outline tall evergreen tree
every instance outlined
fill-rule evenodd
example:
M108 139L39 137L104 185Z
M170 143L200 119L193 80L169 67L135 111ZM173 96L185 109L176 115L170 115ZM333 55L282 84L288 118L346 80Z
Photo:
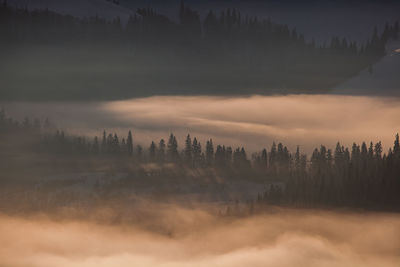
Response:
M129 129L127 140L126 142L127 150L128 155L131 156L133 155L133 140L131 131Z
M188 165L192 165L192 143L190 135L188 134L186 139L185 142L185 147L184 152L185 160Z
M158 150L158 161L160 162L164 162L165 160L165 151L166 145L164 139L161 139L159 143Z
M395 137L394 145L393 149L393 153L396 154L400 154L400 147L399 134L397 133Z
M178 145L176 137L171 133L168 142L167 149L167 153L170 161L177 161L179 156L178 151Z
M119 139L116 133L115 133L113 138L112 145L112 152L114 153L118 153L120 152L120 148Z
M194 167L196 167L200 166L201 156L202 151L201 150L201 146L200 142L198 142L196 137L194 137L192 145L192 149L193 159Z
M155 161L156 157L156 146L154 142L155 141L152 141L150 146L149 149L149 157L151 161Z
M265 168L269 167L268 166L268 153L266 149L265 148L262 150L261 157L261 163L264 167Z
M207 141L206 146L206 161L207 165L212 165L214 161L214 148L213 144L212 139L211 139Z

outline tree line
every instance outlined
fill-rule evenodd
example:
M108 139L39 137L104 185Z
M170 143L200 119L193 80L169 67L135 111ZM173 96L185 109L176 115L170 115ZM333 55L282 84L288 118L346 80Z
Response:
M146 148L135 142L132 132L128 132L127 136L121 138L115 133L108 133L104 130L102 136L90 138L70 135L66 135L63 131L58 130L46 119L43 124L37 119L32 122L28 119L19 122L5 116L4 111L0 111L0 134L20 132L30 136L34 133L39 141L37 148L40 152L87 157L104 157L113 159L117 161L126 160L139 164L153 163L161 165L172 163L181 168L198 169L215 169L219 175L228 179L234 179L257 180L268 184L265 192L260 192L256 199L249 202L251 209L259 208L266 204L276 204L303 207L327 205L332 206L352 206L356 207L398 209L400 200L400 146L399 135L396 134L393 146L384 154L381 142L371 143L353 144L350 148L345 147L338 142L333 150L322 145L309 156L301 152L298 145L295 152L290 152L288 148L281 143L273 143L269 149L265 148L249 157L244 147L235 148L219 144L215 144L211 138L203 145L196 137L192 137L188 134L182 147L178 147L177 137L171 133L167 140L152 141Z
M0 9L0 32L2 45L53 45L73 47L103 47L102 56L123 51L127 54L133 54L137 64L141 65L150 64L175 66L182 76L192 75L192 72L185 73L185 69L193 67L198 75L202 74L202 81L216 81L213 74L217 71L225 83L234 76L241 80L233 84L245 83L247 87L264 85L265 87L326 89L356 74L361 70L371 66L385 54L385 45L389 40L399 38L399 23L389 24L380 33L375 26L369 39L366 43L356 43L345 38L333 37L329 43L317 44L313 40L307 41L303 34L285 24L279 24L268 19L244 15L238 10L229 8L218 13L212 10L203 18L196 12L182 2L179 9L178 21L158 13L150 7L137 9L124 26L119 17L109 20L96 16L88 18L78 18L68 15L63 15L47 10L38 10L30 11L25 8L11 8L5 0ZM240 75L231 75L227 79L225 73L240 73ZM194 81L194 77L189 78Z

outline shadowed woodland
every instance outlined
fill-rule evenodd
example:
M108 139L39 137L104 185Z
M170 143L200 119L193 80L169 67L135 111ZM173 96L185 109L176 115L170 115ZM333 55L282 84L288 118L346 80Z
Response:
M3 183L19 183L11 178L13 172L29 167L29 164L48 166L52 169L74 171L82 173L88 173L102 170L114 176L120 173L127 173L127 176L115 182L111 177L102 187L96 179L94 187L97 192L109 190L101 197L110 198L110 193L137 187L138 183L144 187L169 185L178 186L168 192L175 196L181 195L179 185L192 186L208 192L215 191L215 199L226 202L233 201L229 193L224 196L223 184L242 182L249 182L255 186L251 193L235 199L236 205L225 210L226 214L237 214L241 212L254 212L267 205L280 205L294 207L349 207L384 210L398 210L400 186L400 151L399 134L396 135L393 147L384 154L381 142L372 143L353 144L351 148L344 147L339 142L333 150L322 145L310 155L302 154L298 146L295 152L291 152L281 143L273 143L269 149L265 148L249 156L244 147L234 148L214 143L211 139L202 144L196 137L187 136L183 145L179 146L176 138L172 133L167 140L152 141L149 146L143 146L134 139L134 135L130 130L126 137L120 137L115 133L103 132L102 136L88 137L69 135L57 129L47 120L41 121L37 119L32 121L27 118L21 122L8 118L3 110L0 115L2 157ZM25 160L24 156L14 157L14 153L20 153L31 159ZM238 209L239 202L246 205L242 209ZM55 187L61 187L66 185L54 183ZM16 160L12 165L7 158ZM32 177L29 182L35 182Z
M334 36L329 43L317 44L310 38L306 38L294 28L290 29L287 25L275 23L269 19L246 16L236 9L227 9L218 14L212 10L203 19L193 10L182 2L176 20L158 13L151 8L138 9L125 25L117 18L110 21L99 17L81 18L58 14L48 10L29 11L22 8L11 8L5 1L0 8L1 53L5 59L0 67L3 71L2 78L6 86L0 93L1 99L112 99L139 96L171 94L243 94L256 93L260 94L298 92L325 92L330 88L368 68L373 71L371 66L385 55L385 46L389 40L398 39L399 23L387 24L381 33L374 29L367 43L358 43ZM51 71L51 78L45 75ZM23 58L18 51L23 51Z

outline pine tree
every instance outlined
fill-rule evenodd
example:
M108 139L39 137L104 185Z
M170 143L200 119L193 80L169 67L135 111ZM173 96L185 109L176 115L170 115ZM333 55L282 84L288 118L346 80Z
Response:
M201 150L201 146L200 142L198 142L196 137L194 137L192 145L193 162L194 166L194 167L198 167L200 164Z
M268 153L266 149L264 148L261 153L261 163L263 167L264 165L265 170L268 166Z
M225 163L229 165L233 163L232 162L233 152L232 147L228 146L226 149L225 156L226 154L226 158Z
M114 139L112 134L110 134L112 133L108 134L107 139L106 152L108 153L112 153L114 148Z
M190 135L188 133L185 143L185 148L184 152L185 160L188 165L192 165L192 143Z
M207 141L206 146L206 162L208 166L209 164L209 166L213 164L214 158L214 149L212 139L211 139Z
M106 153L107 151L107 143L106 136L106 132L104 129L103 134L101 146L101 151L102 153Z
M115 153L119 153L120 151L120 146L118 137L116 133L115 133L113 138L112 147L112 152Z
M133 155L133 140L131 131L129 129L127 140L126 142L127 150L128 155L131 156Z
M178 144L175 136L171 133L170 137L169 138L167 148L167 152L169 159L169 160L173 161L177 161L178 159L178 152L177 147L178 149Z
M400 145L399 138L399 134L397 133L395 137L394 145L393 149L393 153L396 155L400 154Z
M164 162L165 160L165 149L166 147L164 139L161 139L159 143L158 150L158 161L160 162Z
M149 156L151 161L155 161L156 157L156 146L154 142L155 141L152 141L150 146L149 149Z
M275 174L277 170L277 160L278 162L277 149L276 144L274 141L271 147L269 159L269 167L272 173Z
M240 151L240 157L241 165L244 167L250 167L249 161L248 161L246 152L245 151L244 147L242 147Z
M300 171L300 163L301 165L300 159L301 155L300 154L300 150L299 146L297 146L295 156L295 168L297 173L301 172Z
M375 156L378 160L382 158L382 151L383 151L381 142L380 141L376 143L374 147L374 150Z

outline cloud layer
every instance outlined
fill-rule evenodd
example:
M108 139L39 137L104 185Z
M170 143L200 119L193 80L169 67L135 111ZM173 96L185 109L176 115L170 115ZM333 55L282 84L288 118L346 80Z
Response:
M25 113L44 117L48 116L61 127L75 133L100 135L104 128L118 131L125 134L128 129L133 129L136 141L147 144L152 140L158 140L162 137L166 138L173 131L182 142L187 133L199 137L203 142L207 138L213 138L216 143L237 146L245 145L249 149L254 151L262 147L269 147L273 141L284 142L293 150L298 143L307 152L322 144L332 147L339 141L349 146L354 142L382 141L386 149L392 145L395 133L400 131L400 98L318 95L289 95L285 96L218 97L152 97L122 101L85 103L9 103L5 105L11 113L22 118Z
M400 239L400 216L392 214L354 214L341 212L304 211L282 210L276 213L244 218L217 218L198 210L180 210L174 207L153 223L169 227L173 235L161 234L141 228L136 225L103 225L82 221L60 220L55 221L44 217L30 218L0 217L0 266L58 267L147 266L217 266L221 267L250 266L267 266L282 267L291 266L324 267L337 266L365 267L374 266L392 267L400 265Z

